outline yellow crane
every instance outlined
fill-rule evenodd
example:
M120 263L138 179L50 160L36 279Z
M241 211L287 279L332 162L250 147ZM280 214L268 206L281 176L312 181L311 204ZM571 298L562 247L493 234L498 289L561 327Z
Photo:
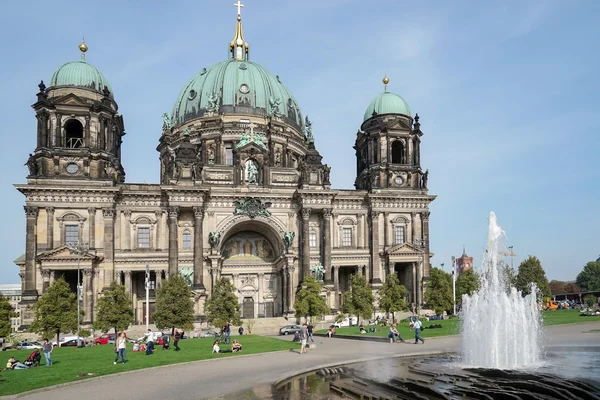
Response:
M513 246L509 246L508 249L511 251L507 252L500 252L500 254L506 256L511 257L511 268L513 268L513 258L517 256L518 255L513 252Z

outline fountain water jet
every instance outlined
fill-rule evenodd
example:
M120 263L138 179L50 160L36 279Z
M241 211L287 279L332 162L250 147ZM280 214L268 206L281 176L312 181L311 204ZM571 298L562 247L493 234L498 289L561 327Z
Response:
M513 287L509 287L506 281L502 253L505 249L505 234L498 225L495 213L490 211L487 247L482 266L480 290L472 295L463 297L463 363L469 366L502 369L512 369L536 366L541 362L540 318L536 302L536 287L532 288L531 294L524 297Z

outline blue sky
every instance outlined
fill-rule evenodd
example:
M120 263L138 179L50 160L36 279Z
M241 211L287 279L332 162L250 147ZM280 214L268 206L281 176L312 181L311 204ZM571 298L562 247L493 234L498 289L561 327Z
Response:
M384 89L381 80L385 72L391 80L389 90L401 95L422 118L422 167L430 169L429 191L438 196L431 206L431 243L434 266L443 263L448 271L452 255L460 256L463 244L478 264L485 247L488 212L494 210L516 254L515 266L529 254L539 257L550 279L574 279L584 264L600 255L598 233L600 192L598 158L600 149L599 94L600 2L594 1L392 1L312 0L298 1L247 0L243 9L244 35L250 44L251 58L282 78L312 121L317 147L332 170L332 183L335 188L352 188L354 177L354 139L369 101ZM24 198L11 185L25 182L27 156L35 148L36 122L32 108L40 79L48 82L54 69L65 62L79 59L78 45L83 34L88 45L87 59L108 77L126 124L123 157L128 182L159 183L159 165L156 147L161 131L161 113L170 111L181 88L198 71L226 58L235 23L234 0L195 1L102 1L8 2L0 15L2 50L0 93L1 134L7 150L1 160L0 188L3 194L4 227L0 230L0 283L20 282L12 261L24 252Z

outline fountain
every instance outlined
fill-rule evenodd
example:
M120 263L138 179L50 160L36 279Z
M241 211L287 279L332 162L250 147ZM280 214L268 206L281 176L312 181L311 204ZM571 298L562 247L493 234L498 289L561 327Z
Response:
M490 211L487 247L482 265L480 290L472 295L463 297L463 363L468 366L501 369L510 369L532 367L540 363L542 352L540 341L541 323L536 301L536 287L532 288L531 294L523 297L521 293L506 283L501 253L504 249L505 232L498 226L495 213Z

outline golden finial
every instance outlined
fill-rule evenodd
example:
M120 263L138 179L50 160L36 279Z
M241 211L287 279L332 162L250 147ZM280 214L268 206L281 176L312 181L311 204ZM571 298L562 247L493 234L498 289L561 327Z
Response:
M387 91L387 86L390 80L389 79L387 76L387 74L385 74L384 79L383 77L382 81L384 84L384 89L386 93Z
M229 47L232 58L238 60L248 60L249 44L244 40L242 29L241 14L241 9L245 6L238 0L234 5L237 9L237 15L236 32L234 38L230 43Z
M81 61L85 61L85 52L87 52L88 48L86 44L84 39L82 39L82 41L80 45L78 46L81 52L82 52L81 57Z

